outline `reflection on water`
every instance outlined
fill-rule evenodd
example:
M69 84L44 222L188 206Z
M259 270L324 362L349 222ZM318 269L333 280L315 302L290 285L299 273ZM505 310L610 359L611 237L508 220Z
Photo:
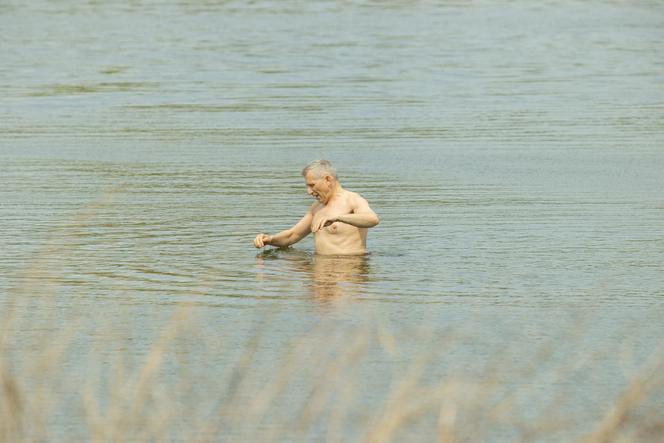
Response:
M370 278L370 267L368 255L352 256L327 256L315 255L312 267L312 285L314 294L317 298L324 299L332 299L344 296L349 297L357 296L361 294L364 287Z
M287 267L287 271L303 281L311 297L323 301L329 301L366 295L367 285L371 278L370 255L361 255L341 256L312 254L298 249L271 249L260 253L256 256L257 278L261 279L265 278L265 270L275 261L279 261L278 265Z

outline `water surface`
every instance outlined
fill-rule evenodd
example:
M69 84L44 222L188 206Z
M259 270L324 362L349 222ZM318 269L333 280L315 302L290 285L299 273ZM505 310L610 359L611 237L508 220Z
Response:
M552 365L573 368L556 383L542 374L531 378L518 415L527 417L562 391L568 396L561 411L579 420L566 431L579 436L602 415L642 364L662 348L664 280L664 68L664 9L659 2L440 2L372 1L134 2L127 5L36 1L0 4L0 121L0 268L0 307L15 305L14 349L31 348L37 334L52 333L75 321L82 338L73 347L85 355L92 339L118 329L117 346L101 348L102 361L126 354L140 360L180 302L195 304L200 337L208 343L223 337L232 353L219 355L192 342L182 348L190 371L210 383L192 394L204 412L219 375L257 329L266 329L254 368L268 373L284 355L277 350L327 322L346 332L380 317L397 339L395 354L381 354L384 345L373 344L362 369L358 411L376 409L390 380L403 373L415 354L434 354L426 373L431 380L457 373L477 373L498 355L518 366L533 359L542 342L558 346ZM256 251L250 242L258 232L276 232L295 224L311 202L298 171L316 157L334 161L344 186L365 196L382 220L369 234L369 256L361 258L316 257L310 238L285 251ZM443 352L442 337L459 328L466 338ZM53 428L65 435L79 426L57 417ZM73 357L70 371L85 378L90 366ZM322 424L303 437L314 441L328 434ZM521 375L502 381L517 390L526 386ZM496 428L494 437L512 441L513 431ZM431 435L425 424L411 432ZM429 330L429 340L411 331ZM357 437L351 425L342 436Z

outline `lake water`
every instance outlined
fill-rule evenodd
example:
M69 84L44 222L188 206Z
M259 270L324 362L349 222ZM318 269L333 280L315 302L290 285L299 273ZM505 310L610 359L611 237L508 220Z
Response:
M354 396L344 404L344 425L334 428L334 403L302 430L291 423L307 403L307 382L327 374L296 375L269 407L251 409L255 422L224 416L225 437L211 430L212 441L367 440L366 422L379 421L388 395L421 355L429 357L420 376L422 385L462 375L476 381L495 378L499 395L512 392L511 420L466 418L487 426L480 434L460 434L463 441L568 440L591 432L637 374L664 350L664 5L657 1L622 2L576 1L186 1L88 2L3 0L0 7L0 309L12 316L6 354L28 390L54 391L44 426L51 439L90 438L90 426L81 417L76 381L99 377L100 411L113 402L104 368L121 358L138 368L180 304L189 304L196 333L180 339L176 358L164 366L166 383L190 382L170 404L179 416L163 427L172 440L189 441L199 424L214 422L215 403L229 396L225 377L237 366L250 374L236 402L240 410L291 357L293 374L320 363L315 354L321 348L340 356L365 329L370 338L355 369ZM311 202L299 172L304 164L319 157L333 161L346 188L363 194L382 220L369 234L367 258L316 257L310 237L287 250L256 251L251 243L257 232L277 232L297 222ZM68 334L67 351L48 383L32 372L46 339ZM426 415L399 430L412 441L427 441L440 427ZM553 431L530 435L518 424L551 415L572 419ZM662 413L663 389L660 384L645 401L643 415ZM236 366L249 347L254 350L250 364ZM345 377L330 383L344 393Z

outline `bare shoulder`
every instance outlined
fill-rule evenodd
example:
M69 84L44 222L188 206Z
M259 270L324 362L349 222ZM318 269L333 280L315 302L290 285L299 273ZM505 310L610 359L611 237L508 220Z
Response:
M349 194L347 194L348 198L351 202L358 203L365 203L368 201L358 193L350 191L345 191Z
M348 191L347 200L353 211L360 210L364 210L369 208L369 204L367 200L358 193L354 192Z

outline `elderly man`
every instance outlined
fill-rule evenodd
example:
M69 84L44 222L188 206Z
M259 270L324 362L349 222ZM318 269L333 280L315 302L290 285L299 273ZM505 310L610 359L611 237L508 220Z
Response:
M366 245L367 229L379 224L379 219L366 200L358 194L343 189L337 178L336 171L328 160L317 160L308 164L302 171L309 195L316 199L302 219L291 228L273 235L261 233L255 237L254 244L257 249L267 245L286 247L299 241L313 232L316 254L333 255L358 255L366 253Z

